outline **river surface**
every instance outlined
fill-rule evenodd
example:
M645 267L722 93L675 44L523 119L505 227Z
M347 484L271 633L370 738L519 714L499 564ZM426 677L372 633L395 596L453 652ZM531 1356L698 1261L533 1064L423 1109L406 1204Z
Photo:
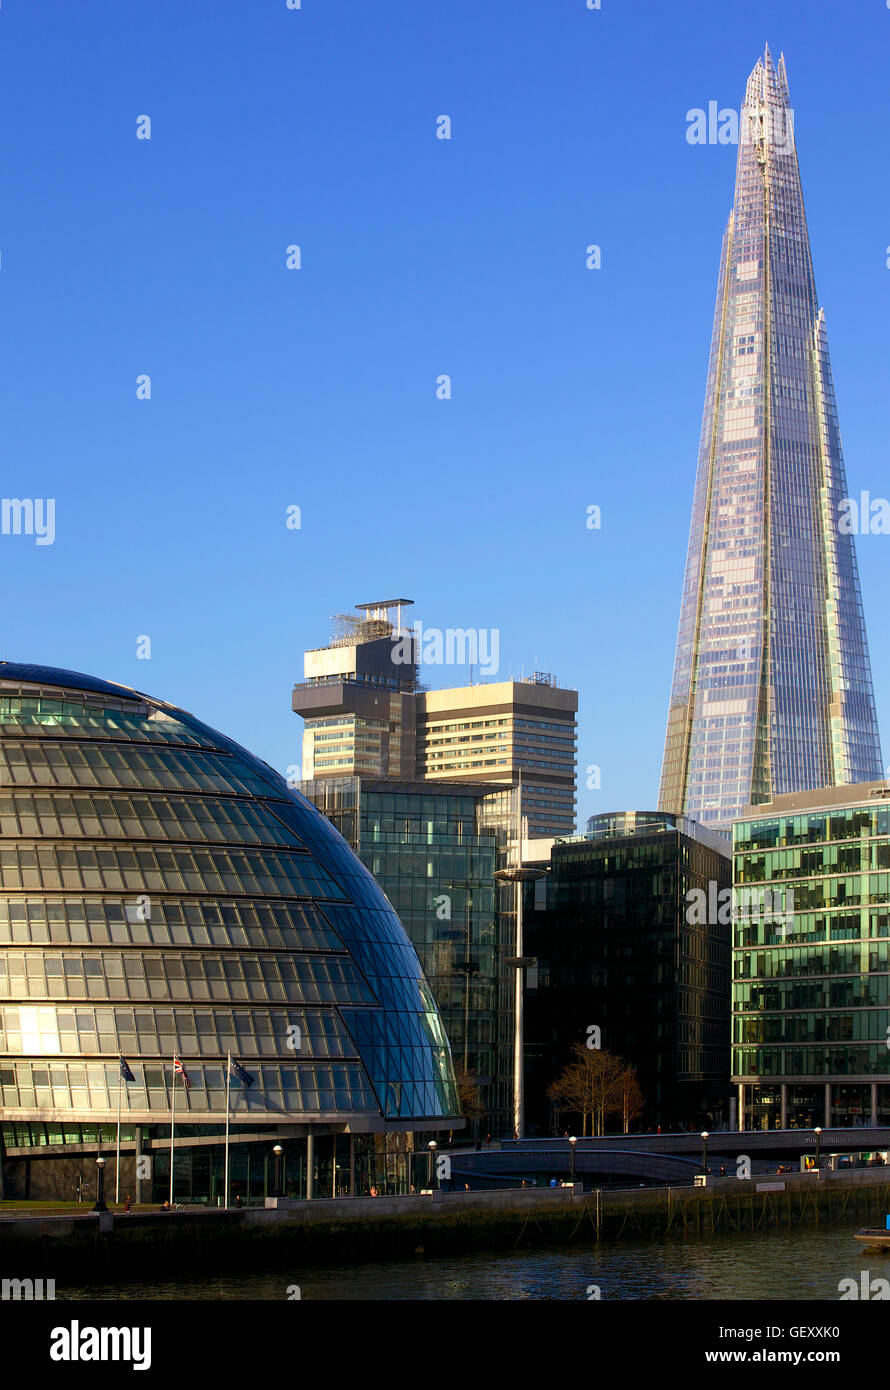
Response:
M75 1287L58 1282L56 1299L163 1300L283 1300L295 1298L335 1301L488 1300L583 1300L595 1295L592 1286L598 1286L602 1300L751 1300L838 1301L838 1282L868 1269L874 1277L890 1278L890 1256L864 1252L853 1237L857 1224L823 1224L804 1227L655 1240L428 1258L420 1254L409 1260L331 1268L317 1267L222 1277Z

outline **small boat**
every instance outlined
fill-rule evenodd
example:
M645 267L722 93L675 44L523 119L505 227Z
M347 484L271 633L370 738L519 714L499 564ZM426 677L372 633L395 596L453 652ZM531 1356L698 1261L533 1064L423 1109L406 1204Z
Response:
M863 1228L855 1233L855 1239L863 1243L867 1251L885 1251L890 1252L890 1229L872 1228Z

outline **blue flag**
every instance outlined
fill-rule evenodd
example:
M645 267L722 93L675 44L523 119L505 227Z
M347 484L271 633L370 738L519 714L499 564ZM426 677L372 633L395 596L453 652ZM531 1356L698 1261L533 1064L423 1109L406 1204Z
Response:
M245 1070L238 1061L232 1058L232 1074L248 1089L253 1085L256 1078Z
M120 1059L120 1072L121 1078L127 1082L135 1082L135 1078L126 1060L121 1057Z

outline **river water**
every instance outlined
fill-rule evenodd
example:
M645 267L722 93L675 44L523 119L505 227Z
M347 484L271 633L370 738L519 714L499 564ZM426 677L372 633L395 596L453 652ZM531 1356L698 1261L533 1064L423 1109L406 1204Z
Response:
M751 1300L838 1301L838 1282L867 1270L875 1277L890 1278L890 1256L864 1252L853 1237L856 1224L826 1224L694 1237L664 1237L659 1240L513 1251L431 1259L419 1254L407 1261L329 1268L305 1268L211 1279L204 1277L138 1284L57 1286L56 1299L209 1300L283 1300L294 1298L334 1301L485 1300L585 1300L598 1286L602 1300Z

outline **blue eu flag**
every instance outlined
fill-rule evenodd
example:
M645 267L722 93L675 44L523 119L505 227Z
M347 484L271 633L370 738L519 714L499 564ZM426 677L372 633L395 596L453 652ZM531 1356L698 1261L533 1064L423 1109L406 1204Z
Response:
M120 1059L120 1074L122 1079L127 1082L134 1082L135 1078L126 1060L122 1056Z
M253 1085L256 1078L245 1070L238 1061L232 1058L232 1074L248 1089Z

